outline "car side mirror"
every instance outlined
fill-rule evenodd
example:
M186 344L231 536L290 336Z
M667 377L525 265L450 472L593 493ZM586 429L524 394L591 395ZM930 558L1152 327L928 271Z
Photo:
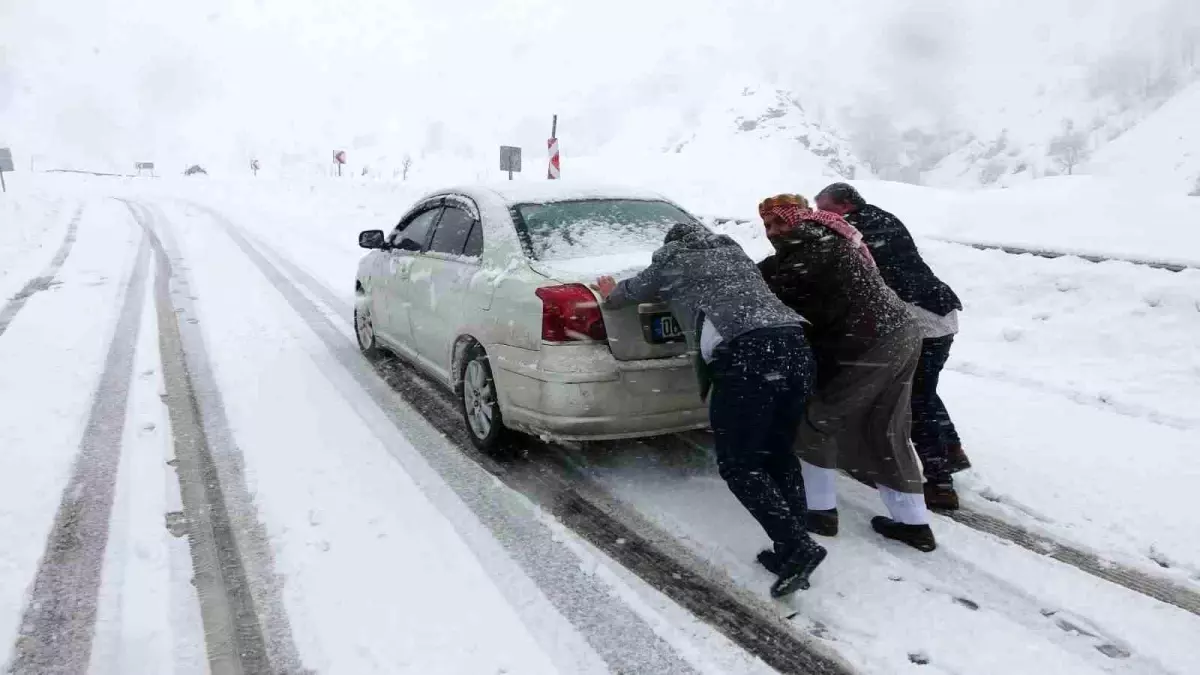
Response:
M410 251L415 252L421 250L422 244L414 240L407 238L403 238L400 242L397 248L404 251Z
M382 249L386 248L385 233L381 230L369 230L360 232L358 241L361 248L370 249Z

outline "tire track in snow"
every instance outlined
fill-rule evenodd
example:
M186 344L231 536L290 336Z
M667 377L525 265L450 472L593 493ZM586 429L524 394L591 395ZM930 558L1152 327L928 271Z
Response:
M458 446L458 450L516 491L528 497L585 540L751 654L782 673L845 674L851 669L813 640L794 631L776 611L751 607L730 589L666 555L653 539L670 539L663 532L652 538L627 526L575 488L581 478L532 459L500 463L475 451L467 438L456 406L442 389L393 357L370 365L322 311L223 215L199 204L192 204L218 223L385 412L403 433L411 433L412 423L399 418L388 395L396 391L431 424ZM568 553L565 571L548 571L547 563L556 564L563 553L554 545L538 551L533 541L548 539L548 533L522 532L532 528L500 513L495 504L459 480L445 458L423 443L412 443L486 525L561 612L575 626L616 673L694 672L647 625L613 599L579 580L579 559ZM302 270L275 253L271 256L313 295L333 304L330 309L345 311L345 302ZM546 447L530 438L518 448L526 454ZM379 374L391 389L381 393ZM646 652L648 632L653 651Z
M1011 542L1033 552L1072 566L1091 575L1127 589L1200 616L1200 594L1188 588L1102 558L1095 554L969 508L940 513L952 520L971 528Z
M82 215L84 207L80 205L69 222L66 234L63 241L51 261L39 276L32 279L5 304L0 310L0 336L6 331L12 320L29 299L38 292L46 290L50 287L58 273L71 251L76 240L78 225Z
M889 580L901 584L915 584L925 593L940 595L969 610L998 615L1040 636L1050 643L1085 660L1106 672L1167 675L1171 671L1153 658L1138 653L1122 638L1105 632L1094 622L1055 603L1045 601L1004 576L988 570L948 549L940 547L934 554L909 555L904 563L928 575L925 581L895 576ZM840 490L838 507L844 519L848 513L863 523L879 512L875 492L844 476L844 490ZM699 440L676 435L665 440L680 439L684 449L710 456L709 445ZM824 627L830 620L828 616L809 617ZM879 546L905 547L879 538ZM666 451L669 446L660 441L648 444ZM834 637L847 628L834 625L832 631Z
M17 636L10 672L16 675L44 675L84 673L88 667L94 631L105 550L107 544L136 346L141 319L150 247L144 236L138 249L113 336L76 459L43 554ZM60 266L71 246L66 243L55 259Z
M973 611L984 610L1000 614L1016 624L1043 635L1046 640L1069 652L1074 653L1109 672L1126 672L1138 675L1167 675L1170 671L1152 658L1136 653L1119 637L1106 635L1089 619L1049 604L1004 577L989 571L949 550L940 550L933 556L915 556L908 561L912 566L933 576L937 581L925 586L925 592L945 594ZM878 513L870 503L877 499L874 494L864 495L861 489L843 495L839 502L839 510L845 503L845 511L854 513L864 521ZM956 592L946 585L955 579L969 579L969 590ZM1110 663L1097 656L1102 654Z
M1049 536L1033 532L1020 526L964 506L957 511L939 511L933 512L970 528L1008 541L1040 555L1051 558L1126 589L1200 616L1200 595L1191 589L1106 559ZM706 442L693 434L678 435L694 448L709 452Z
M135 220L145 231L156 256L155 302L158 315L160 348L175 458L194 571L193 583L197 590L205 631L210 671L215 675L303 673L276 584L271 577L268 559L250 515L233 513L238 506L251 503L239 472L222 471L216 458L217 452L228 458L237 456L201 337L185 330L196 321L192 307L186 278L173 268L169 254L156 232L154 215L145 207L125 201ZM246 563L246 548L258 559L257 575ZM181 301L178 309L172 299L172 287ZM170 232L163 228L163 239L170 241Z

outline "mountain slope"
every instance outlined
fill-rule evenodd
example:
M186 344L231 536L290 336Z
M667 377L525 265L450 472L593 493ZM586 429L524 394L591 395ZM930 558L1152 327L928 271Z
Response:
M1090 172L1138 181L1153 182L1166 191L1200 191L1200 122L1200 80L1176 96L1164 106L1098 152L1088 167Z
M788 170L875 177L950 186L1002 185L1044 175L1053 168L1045 146L1067 118L1099 145L1129 128L1176 90L1200 40L1200 2L1186 0L1035 0L956 2L949 0L849 0L833 5L815 0L610 0L604 3L564 3L553 0L419 0L334 6L320 0L217 0L179 7L149 0L0 0L0 130L21 156L43 155L47 164L127 171L134 161L152 160L173 171L195 163L220 172L245 172L250 157L261 158L264 170L317 174L328 170L331 149L346 149L353 169L390 177L406 155L415 157L414 171L470 177L493 171L498 145L520 145L533 157L542 154L551 116L558 113L564 158L603 156L615 164L651 152L695 155L697 161L723 162L737 174L779 162Z

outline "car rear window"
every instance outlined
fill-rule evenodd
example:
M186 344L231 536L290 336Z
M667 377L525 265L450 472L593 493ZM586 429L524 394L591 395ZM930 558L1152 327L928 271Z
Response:
M534 204L519 204L514 207L527 240L530 255L537 260L566 260L576 258L654 250L662 245L665 234L675 223L694 222L693 218L679 208L665 201L620 199L598 199Z

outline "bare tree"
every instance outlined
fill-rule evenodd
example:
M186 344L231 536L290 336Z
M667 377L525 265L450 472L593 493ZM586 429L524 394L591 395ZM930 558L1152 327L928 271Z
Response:
M1064 120L1062 133L1051 139L1047 153L1068 175L1072 175L1075 168L1088 158L1088 137L1086 132L1076 130L1072 121Z
M406 180L413 163L411 155L406 154L403 159L401 164L402 176L402 180Z
M1196 178L1193 190L1188 194L1191 196L1200 197L1200 174Z

